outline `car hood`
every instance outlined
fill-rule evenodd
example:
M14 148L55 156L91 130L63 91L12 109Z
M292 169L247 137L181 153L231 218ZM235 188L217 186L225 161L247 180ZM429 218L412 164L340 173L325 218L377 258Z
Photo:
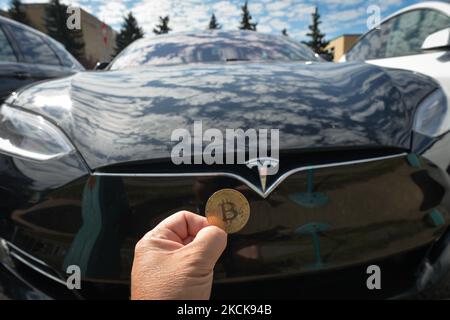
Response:
M414 110L419 102L436 88L436 84L427 78L406 71L382 69L371 65L356 63L339 64L325 63L310 64L292 63L276 64L270 63L248 64L231 63L227 64L202 64L143 68L118 71L80 73L68 78L46 82L27 88L8 100L8 103L37 112L58 125L73 142L91 169L133 161L170 158L171 151L176 142L170 141L174 129L188 129L193 135L193 122L202 119L203 129L216 128L225 133L225 129L280 129L280 150L322 148L335 148L384 146L409 149Z

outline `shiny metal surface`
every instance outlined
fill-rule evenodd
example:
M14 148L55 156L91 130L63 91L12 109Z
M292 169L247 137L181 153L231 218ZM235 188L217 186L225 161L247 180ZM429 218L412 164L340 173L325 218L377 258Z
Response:
M40 84L20 93L7 103L41 114L60 126L80 152L92 170L120 163L164 159L170 159L170 153L175 143L170 140L174 128L184 128L192 132L194 120L203 120L203 130L215 128L225 132L226 128L257 129L268 128L280 130L280 150L293 150L313 148L361 147L382 145L407 149L410 143L414 111L417 103L437 87L429 79L398 70L387 70L363 64L336 64L320 63L309 65L294 63L273 63L245 64L234 63L230 64L206 64L159 67L106 72L85 72L66 79Z
M404 157L408 154L402 153L380 157L372 158L368 158L360 160L346 161L319 165L301 166L290 170L280 175L276 176L276 180L266 189L261 187L260 185L256 185L248 180L244 177L234 173L228 172L221 172L217 171L211 172L195 172L173 173L123 173L101 172L93 172L93 176L118 177L220 177L220 176L233 178L241 181L264 198L265 198L280 184L291 175L299 172L333 167L346 166L369 162L386 160L399 157Z

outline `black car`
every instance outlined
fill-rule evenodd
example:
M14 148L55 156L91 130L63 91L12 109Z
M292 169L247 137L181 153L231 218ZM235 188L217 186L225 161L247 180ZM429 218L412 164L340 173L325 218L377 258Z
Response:
M21 87L37 81L67 76L84 69L80 64L61 44L40 32L25 25L0 16L0 104L11 93Z
M450 109L439 86L429 78L406 71L387 69L361 63L336 64L325 62L306 47L286 37L250 32L227 32L219 31L167 35L138 40L115 58L105 72L83 72L62 79L44 82L27 88L10 97L0 109L0 280L10 298L128 298L131 265L136 241L163 219L182 209L204 215L206 202L217 191L230 188L241 192L250 205L250 217L242 230L229 235L227 248L215 268L212 296L217 299L236 298L397 298L420 292L439 284L449 269L450 177L450 127L444 116ZM279 156L251 158L247 149L234 149L231 156L244 153L246 164L173 163L172 151L177 142L171 137L176 128L192 132L196 121L201 121L203 128L224 132L228 129L279 129ZM81 290L69 290L66 284L72 266L78 267L82 276ZM252 164L267 161L279 169L270 176ZM381 287L368 285L373 270L381 272Z

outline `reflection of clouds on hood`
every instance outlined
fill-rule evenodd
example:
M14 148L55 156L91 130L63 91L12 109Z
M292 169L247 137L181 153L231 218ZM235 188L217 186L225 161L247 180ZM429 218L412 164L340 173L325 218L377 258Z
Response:
M47 106L40 107L39 111L57 122L70 137L92 168L127 161L161 158L169 158L171 150L176 143L170 140L173 129L184 128L193 133L194 121L203 120L203 131L212 128L220 129L224 134L226 129L280 129L280 148L286 149L339 146L397 145L407 147L415 102L429 92L432 85L409 73L395 70L385 71L373 66L360 64L331 64L327 63L308 65L297 63L262 64L215 64L168 66L118 71L81 73L69 79L46 83L33 87L19 95L16 101L27 108L33 108L34 95L55 96L70 92L71 108L58 108L57 99L49 98Z
M375 101L372 105L365 109L360 112L356 112L350 116L350 117L353 121L362 122L366 120L369 117L377 112L382 111L384 110L386 106L385 106L384 102L380 101Z

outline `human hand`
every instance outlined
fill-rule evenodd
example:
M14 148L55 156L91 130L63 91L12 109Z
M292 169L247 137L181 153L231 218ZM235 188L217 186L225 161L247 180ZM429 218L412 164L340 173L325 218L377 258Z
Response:
M142 238L136 245L131 277L131 299L148 299L163 300L174 299L178 300L185 299L209 299L211 292L214 266L224 250L227 242L227 234L220 228L213 226L209 226L206 218L187 211L181 211L167 218Z

